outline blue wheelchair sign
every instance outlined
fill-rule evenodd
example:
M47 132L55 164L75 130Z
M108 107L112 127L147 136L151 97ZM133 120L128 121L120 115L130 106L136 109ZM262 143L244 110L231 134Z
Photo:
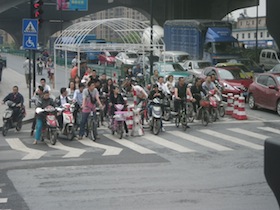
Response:
M26 49L37 49L38 36L36 35L29 34L29 35L24 34L23 37L23 48Z

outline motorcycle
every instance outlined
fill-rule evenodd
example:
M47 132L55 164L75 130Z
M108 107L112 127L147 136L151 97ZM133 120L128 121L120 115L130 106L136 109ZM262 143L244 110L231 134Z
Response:
M20 108L20 111L16 121L14 121L13 117L14 109L16 108L17 104L11 101L6 101L6 103L5 103L8 107L5 111L3 115L3 124L2 135L5 136L7 135L8 130L12 128L16 128L17 131L20 131L22 127L22 121L24 117L24 109L22 108Z
M61 134L66 135L68 140L73 140L75 136L75 120L73 114L73 113L75 109L75 106L76 105L67 103L63 105L62 109L58 108L58 111L62 111L61 112L63 119L63 127L61 131L60 132Z
M120 140L121 139L122 139L124 131L124 121L126 120L125 115L126 111L120 111L123 110L124 106L125 105L119 104L115 104L115 107L117 111L115 111L115 115L114 115L112 120L111 127L112 134L117 133Z
M216 97L215 98L216 91L217 90L213 89L209 91L208 96L210 104L209 111L210 117L213 123L214 122L218 119L218 109L219 103Z
M207 126L210 121L210 117L209 112L210 103L208 99L205 97L203 97L200 101L200 107L198 107L197 112L196 120L201 120L202 124L202 125Z
M171 119L171 97L170 95L166 95L166 97L164 97L163 102L164 107L163 114L163 120L168 121Z
M42 133L41 138L43 142L45 138L49 139L51 144L54 145L56 144L58 133L59 127L58 122L56 116L57 109L56 109L52 106L47 106L47 107L43 109L39 107L35 110L37 114L41 114L45 113L46 114L45 119L43 122L43 123Z
M149 121L150 130L156 135L158 135L160 130L161 130L162 118L162 106L161 102L159 98L154 98L151 103L152 107L152 115L149 117L151 117Z

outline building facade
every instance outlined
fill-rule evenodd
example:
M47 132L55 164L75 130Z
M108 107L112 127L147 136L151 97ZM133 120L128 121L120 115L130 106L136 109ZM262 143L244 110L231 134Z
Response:
M258 44L259 49L260 48L276 48L276 44L275 42L269 33L266 26L266 17L258 17L258 23L257 38L256 35L257 18L255 17L241 17L237 19L236 28L234 28L232 33L235 38L240 42L244 44L245 48L254 48L256 45L256 40Z

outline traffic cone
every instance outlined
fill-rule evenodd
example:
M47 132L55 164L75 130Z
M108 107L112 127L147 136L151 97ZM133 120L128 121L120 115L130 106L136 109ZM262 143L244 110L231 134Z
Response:
M128 110L126 116L126 123L129 131L132 132L133 126L133 106L135 105L130 105L128 108Z
M226 115L232 115L233 113L234 108L233 105L233 94L232 93L228 93L227 96L227 102Z
M240 96L238 100L239 104L238 106L238 110L237 114L235 118L238 120L246 120L248 119L245 111L245 97L241 96Z
M234 107L232 115L233 118L236 118L238 110L238 106L239 100L238 102L239 95L234 95Z

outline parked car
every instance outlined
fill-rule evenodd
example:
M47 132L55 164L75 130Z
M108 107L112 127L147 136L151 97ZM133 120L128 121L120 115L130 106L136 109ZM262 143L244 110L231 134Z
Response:
M159 71L159 76L162 76L166 79L169 75L173 75L175 81L178 81L179 77L183 77L185 78L187 82L192 83L195 77L194 74L184 70L182 66L178 63L171 63L159 62L155 62L153 65L153 70L155 70L155 69ZM146 79L149 80L150 76L150 69L147 69L146 72Z
M148 55L140 55L136 60L134 64L135 65L140 64L141 67L150 68L150 55L146 54ZM154 62L152 63L157 62L159 61L159 57L154 55L152 57L153 61Z
M228 60L229 63L240 63L246 66L249 70L254 72L255 73L264 73L264 68L260 65L257 64L254 60L247 58L238 58L234 59Z
M189 53L181 51L165 51L163 52L162 52L159 60L160 62L164 62L179 63L180 63L182 66L184 62L190 59L190 57Z
M221 68L213 67L208 67L203 70L203 71L199 77L203 79L205 79L208 74L215 73L218 81L222 86L223 88L223 94L233 93L234 95L237 94L242 94L246 97L248 93L247 92L249 86L253 81L253 80L247 77L245 73L242 69L235 70Z
M110 65L114 65L115 63L115 56L119 53L116 51L102 51L98 56L98 64L100 65L104 64L105 66Z
M211 62L203 60L189 60L185 62L182 66L185 70L192 72L195 74L200 75L204 68L212 66Z
M247 77L252 78L254 77L254 72L250 70L244 65L240 63L220 63L216 64L216 67L220 67L221 68L234 70L237 69L235 70L242 69L244 71L247 76ZM245 75L241 75L239 76L246 77Z
M263 49L260 54L259 60L261 65L263 66L265 70L268 70L274 67L275 65L280 63L280 53L278 51L271 49Z
M259 74L253 83L250 85L248 90L249 94L248 99L249 107L252 109L258 108L258 107L267 109L275 111L280 115L280 73L272 73L266 72L268 73Z
M115 57L115 65L114 65L116 68L131 67L133 66L135 62L138 57L138 54L134 52L122 52L118 53Z
M280 64L278 64L274 66L269 72L274 73L280 73Z

